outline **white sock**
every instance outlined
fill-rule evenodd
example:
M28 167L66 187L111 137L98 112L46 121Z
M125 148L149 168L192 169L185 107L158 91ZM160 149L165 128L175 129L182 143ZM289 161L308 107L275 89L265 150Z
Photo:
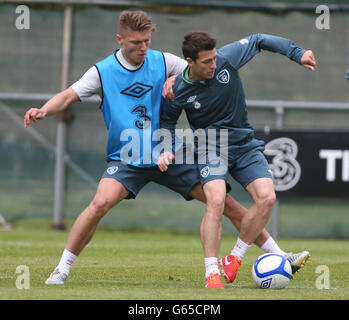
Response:
M205 268L206 270L205 275L206 279L211 273L215 273L220 275L220 272L218 266L218 261L217 257L209 257L204 259L205 263Z
M237 256L241 261L244 256L244 255L247 250L251 245L249 245L244 242L243 242L238 236L237 241L232 251L231 250L231 255L236 256Z
M64 273L68 275L69 275L70 269L74 261L77 257L76 255L65 249L63 252L61 259L58 265L59 270Z
M267 253L274 253L279 254L284 256L286 253L281 249L280 248L273 238L270 236L266 241L261 247L262 250Z

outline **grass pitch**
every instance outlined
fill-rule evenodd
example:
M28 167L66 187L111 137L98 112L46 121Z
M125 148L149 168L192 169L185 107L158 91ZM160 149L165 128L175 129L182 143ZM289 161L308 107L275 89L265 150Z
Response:
M58 263L68 236L68 231L52 231L48 220L30 220L17 223L11 231L0 230L0 299L5 300L115 300L259 300L263 299L274 300L345 300L349 299L349 240L319 240L281 239L277 242L286 251L310 250L312 260L291 280L287 288L280 290L263 290L256 288L251 276L251 268L254 261L263 252L255 246L251 247L246 254L234 284L226 284L226 290L208 290L204 288L204 275L203 254L199 234L186 232L170 232L162 230L134 231L127 231L114 228L99 228L91 242L74 263L69 278L64 286L48 286L43 283ZM16 268L21 265L27 266L30 273L30 289L17 289L16 282L21 273L16 273ZM225 254L230 251L237 238L231 236L223 236L220 253ZM323 268L318 266L328 266L329 288L320 289L325 284Z

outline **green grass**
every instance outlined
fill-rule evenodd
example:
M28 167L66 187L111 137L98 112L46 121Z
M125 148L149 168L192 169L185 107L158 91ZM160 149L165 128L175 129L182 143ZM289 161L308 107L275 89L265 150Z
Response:
M68 280L64 286L46 286L44 281L57 264L65 245L69 231L51 231L48 220L27 220L16 224L11 231L0 230L0 299L5 300L77 299L158 300L195 300L284 299L316 300L349 299L349 276L347 270L349 263L349 240L321 240L279 239L279 244L285 251L298 251L306 249L312 253L312 260L294 278L285 290L263 290L256 288L251 276L251 268L253 261L263 252L253 245L247 253L234 283L226 286L226 290L208 290L204 288L204 272L202 248L198 233L180 232L168 232L164 230L142 231L129 231L112 228L100 228L90 243L75 262ZM29 267L30 275L30 289L16 289L16 278L21 275L15 273L18 265L25 265ZM316 289L316 280L321 275L315 272L318 265L327 265L330 271L330 289ZM223 236L220 254L228 252L235 241L235 237Z

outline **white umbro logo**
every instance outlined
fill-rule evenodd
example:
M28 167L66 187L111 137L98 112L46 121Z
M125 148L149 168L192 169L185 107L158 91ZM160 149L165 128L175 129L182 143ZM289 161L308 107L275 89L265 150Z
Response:
M187 101L187 103L191 103L194 102L197 96L196 95L194 96L190 96Z
M268 169L268 171L273 177L273 173L271 169Z
M245 38L243 39L242 39L238 42L240 42L240 44L244 45L249 43L249 40Z

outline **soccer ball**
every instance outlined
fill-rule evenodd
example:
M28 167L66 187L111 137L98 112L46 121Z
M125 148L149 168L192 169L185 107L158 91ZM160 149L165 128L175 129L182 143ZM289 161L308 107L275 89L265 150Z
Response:
M259 256L255 262L252 267L252 276L255 282L259 288L266 289L282 289L286 287L292 277L292 272L290 263L284 256L272 253L267 253Z

